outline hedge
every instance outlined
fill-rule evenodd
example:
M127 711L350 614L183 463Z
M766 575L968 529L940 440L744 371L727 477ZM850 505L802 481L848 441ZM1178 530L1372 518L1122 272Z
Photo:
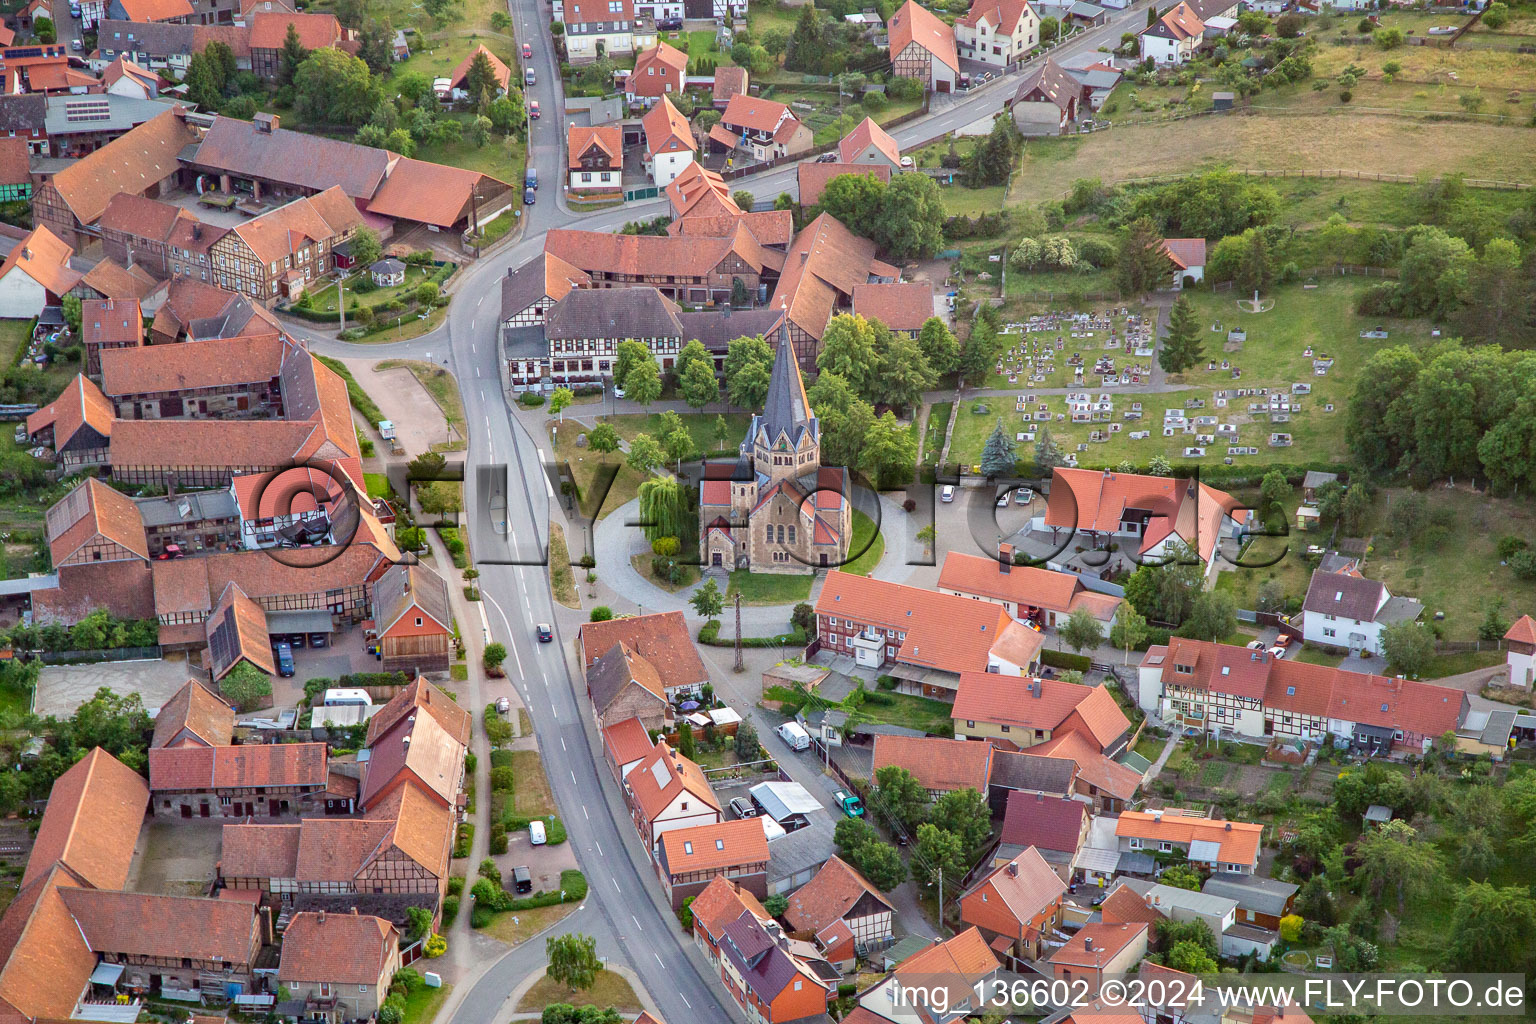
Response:
M740 644L745 648L766 648L788 645L804 647L810 640L805 631L797 629L774 637L743 637ZM711 619L701 627L698 636L698 643L720 647L734 647L737 641L733 638L721 638L719 634L721 627L721 621Z
M361 386L346 366L336 359L323 356L317 356L320 362L343 379L346 385L352 406L371 424L375 425L385 418L381 410Z
M525 831L531 821L542 821L546 827L546 837L548 845L557 845L565 842L567 838L566 830L560 818L554 815L521 815L515 814L503 814L500 819L505 826L508 832Z
M455 895L445 896L442 902L440 929L445 932L449 929L456 918L460 905L460 897Z
M497 749L491 751L490 758L490 764L492 768L509 767L513 764L513 754L512 750Z
M405 686L410 681L404 672L374 672L372 673L352 673L341 676L337 682L339 688L365 688L372 687Z
M567 868L561 872L559 889L551 892L540 891L523 898L513 898L497 881L487 878L478 879L470 891L476 903L472 916L472 925L477 928L486 927L497 912L515 912L585 900L589 886L581 871Z
M1091 666L1091 657L1046 649L1041 651L1041 659L1043 664L1058 668L1087 672Z
M458 827L452 854L456 858L463 858L470 855L475 827L473 823L463 822Z

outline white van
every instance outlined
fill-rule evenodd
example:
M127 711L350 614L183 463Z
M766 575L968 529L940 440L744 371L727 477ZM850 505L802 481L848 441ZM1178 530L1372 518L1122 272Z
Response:
M543 822L538 820L529 821L529 826L528 826L531 844L534 845L544 845L547 841L546 830Z
M326 690L323 697L323 706L330 707L353 706L368 707L372 702L366 690L359 688L332 688Z
M808 732L796 722L786 722L778 727L777 734L793 751L802 751L808 749L811 741Z

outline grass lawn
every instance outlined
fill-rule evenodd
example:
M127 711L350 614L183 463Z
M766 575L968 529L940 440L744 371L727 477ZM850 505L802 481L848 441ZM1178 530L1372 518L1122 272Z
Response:
M614 1007L625 1010L639 1011L639 1001L629 983L614 971L604 970L598 973L595 984L585 991L570 990L546 975L534 984L519 1000L515 1012L536 1012L553 1003L565 1003L578 1006Z
M407 997L403 1018L404 1024L431 1024L454 987L450 985L443 985L436 988L421 987Z
M606 456L597 455L576 445L576 438L583 429L574 424L568 424L565 430L555 430L556 424L551 420L556 464L567 464L580 494L580 507L584 516L600 519L635 498L644 476L624 464L621 453ZM596 485L600 471L603 466L609 467L603 472L610 472L616 467L617 473L605 494L600 494Z
M799 8L764 0L764 2L754 4L749 8L748 23L754 38L759 39L769 30L778 29L792 35L799 17Z
M365 473L364 477L368 496L372 498L387 498L392 495L393 491L386 474L380 473Z
M1331 667L1336 667L1343 661L1344 655L1331 654L1314 647L1305 646L1299 649L1291 648L1286 655L1286 659L1303 663Z
M852 537L850 549L851 560L841 567L842 571L860 575L869 575L878 564L884 552L884 540L872 519L862 512L855 509L852 513Z
M13 713L20 715L27 713L31 706L32 692L31 688L23 687L10 683L0 684L0 714Z
M571 563L563 529L559 523L550 521L550 544L549 559L551 586L554 597L563 606L574 609L580 608L574 576L575 570Z
M870 690L864 704L856 714L862 720L917 729L930 734L940 734L952 729L953 704L914 695L875 690Z
M737 592L741 594L742 604L750 606L792 604L807 601L814 577L809 574L756 574L746 570L736 570L731 573L726 595L729 606Z
M745 434L751 418L747 413L725 413L726 430L723 450L715 432L718 413L680 413L679 417L693 438L696 452L714 455L729 451ZM624 441L630 441L642 431L660 440L662 419L661 414L624 414L598 417L598 422L610 423Z
M431 363L415 360L385 360L376 365L375 370L385 370L404 367L412 373L437 404L453 431L462 439L467 439L465 413L456 379L452 373Z
M634 569L651 584L670 593L676 593L687 589L700 580L700 572L698 566L688 565L681 565L682 579L677 583L655 576L652 572L651 564L653 555L646 552L631 555L631 563Z
M1154 736L1144 731L1133 748L1134 752L1151 762L1155 763L1167 742L1165 738Z
M970 188L960 184L948 185L940 184L939 194L949 216L973 216L977 214L998 212L1003 209L1006 198L1006 187L1001 185L978 188Z
M438 268L407 265L404 284L398 286L378 289L367 292L357 290L356 283L365 278L367 270L361 270L345 279L347 306L350 311L354 304L375 309L392 300L400 299L408 304L414 301L414 290L428 280ZM333 282L323 290L314 294L311 299L312 307L319 312L338 312L338 285ZM386 316L382 311L377 315Z
M550 788L539 754L535 751L513 751L512 759L515 783L513 803L519 815L546 815L555 813L556 809Z
M526 144L514 136L503 136L493 131L484 146L476 147L466 138L452 143L420 145L415 155L417 159L478 171L494 177L513 186L515 194L521 188L526 162ZM520 199L514 196L514 208L519 208ZM472 115L466 114L461 119L467 122ZM512 219L510 212L502 217Z
M1426 679L1435 679L1503 664L1505 660L1505 654L1497 649L1433 655L1420 675Z
M480 931L510 946L515 946L564 919L580 905L575 903L564 903L546 907L497 913L489 924Z

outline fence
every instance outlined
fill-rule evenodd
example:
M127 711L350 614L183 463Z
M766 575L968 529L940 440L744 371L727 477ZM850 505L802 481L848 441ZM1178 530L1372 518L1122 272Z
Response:
M1374 277L1386 279L1398 279L1399 271L1395 268L1374 267L1363 265L1337 264L1330 267L1312 267L1298 273L1304 278L1313 278L1323 276L1353 276ZM1210 287L1213 292L1230 292L1236 284L1232 281L1210 283Z
M70 664L123 661L158 660L162 657L163 650L160 646L47 652L41 652L36 656L46 664Z

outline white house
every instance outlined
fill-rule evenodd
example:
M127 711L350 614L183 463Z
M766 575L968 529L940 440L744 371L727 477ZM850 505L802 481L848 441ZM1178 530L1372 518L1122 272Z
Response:
M1516 621L1505 635L1510 685L1530 689L1536 681L1536 621L1529 615L1524 615Z
M591 63L600 57L628 54L634 51L635 17L631 0L565 0L563 12L560 3L555 6L556 20L564 20L567 57L571 64Z
M618 192L622 190L623 148L622 131L620 125L582 126L573 124L569 127L567 145L569 186L571 190L585 192Z
M1203 281L1206 258L1206 240L1202 238L1168 238L1163 240L1162 250L1173 264L1172 284L1173 290L1180 290L1187 284L1193 284Z
M1348 649L1353 656L1381 654L1381 633L1384 627L1392 623L1417 620L1423 610L1422 604L1410 598L1394 598L1383 584L1351 572L1327 572L1320 569L1314 572L1303 606L1302 627L1304 641L1323 646Z
M687 121L666 96L662 96L642 120L645 137L645 167L653 185L664 189L690 164L694 162L698 145Z
M30 319L39 316L45 307L59 305L64 295L77 285L83 275L69 267L74 250L44 226L39 226L15 245L0 267L0 319Z
M656 743L655 752L625 776L624 785L632 807L635 825L652 857L656 856L661 836L668 831L718 823L722 818L719 802L697 764L671 749L665 741Z
M895 75L920 79L931 92L951 92L957 87L960 65L954 29L914 0L908 0L888 22L888 49Z
M1192 59L1204 36L1204 24L1187 3L1181 2L1151 26L1147 27L1140 36L1140 55L1143 60L1150 58L1160 65L1180 65Z
M969 11L954 23L954 37L960 57L1002 67L1018 62L1039 44L1040 17L1026 0L975 0Z

